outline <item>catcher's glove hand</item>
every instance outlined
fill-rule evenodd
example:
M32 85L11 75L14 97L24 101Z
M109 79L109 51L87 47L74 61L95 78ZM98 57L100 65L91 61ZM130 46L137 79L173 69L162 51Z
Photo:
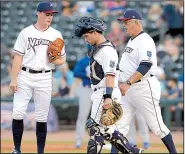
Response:
M64 46L64 42L61 38L57 38L57 39L50 43L48 47L48 56L49 62L51 62L55 61L55 60L60 58L61 56L61 52Z
M109 126L114 124L119 120L121 119L123 112L122 108L120 104L120 103L117 102L117 100L113 100L112 104L112 108L106 109L102 109L102 115L100 121L101 124L105 126Z

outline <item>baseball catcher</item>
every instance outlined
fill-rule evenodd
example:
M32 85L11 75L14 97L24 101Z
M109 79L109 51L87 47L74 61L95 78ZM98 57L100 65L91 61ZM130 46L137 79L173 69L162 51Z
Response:
M110 41L106 40L102 33L106 30L106 28L102 20L91 18L93 17L82 17L76 25L74 32L74 36L79 37L83 36L84 40L92 46L88 54L90 61L90 68L91 72L90 76L91 82L91 87L94 91L91 96L92 104L91 115L86 124L87 129L90 137L87 148L87 153L92 154L101 153L102 148L105 143L103 141L108 141L114 146L122 153L140 153L141 149L131 146L126 138L120 132L116 130L114 126L110 126L114 124L122 117L123 112L121 106L115 99L120 100L121 96L121 93L117 85L118 84L116 78L117 73L116 71L116 67L118 63L118 57L117 52L114 46Z
M61 56L61 52L64 46L64 42L61 38L57 38L57 39L50 43L48 47L48 58L50 63L51 63L57 59L59 59Z

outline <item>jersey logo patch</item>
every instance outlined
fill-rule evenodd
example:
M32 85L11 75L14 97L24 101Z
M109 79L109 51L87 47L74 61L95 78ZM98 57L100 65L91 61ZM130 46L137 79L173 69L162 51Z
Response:
M33 38L28 38L28 45L27 49L28 51L31 47L36 54L35 47L35 46L44 45L48 45L51 41L45 39L39 38L41 39Z
M116 67L115 66L115 61L110 61L109 66L112 68Z
M152 52L151 51L147 51L147 55L149 58L152 57Z
M125 52L130 53L134 50L132 48L128 47L126 47L124 51Z

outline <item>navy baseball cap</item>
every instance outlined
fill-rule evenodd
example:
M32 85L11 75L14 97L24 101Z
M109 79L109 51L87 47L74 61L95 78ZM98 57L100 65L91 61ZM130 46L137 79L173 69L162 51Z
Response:
M51 13L58 13L55 9L54 11L53 5L49 2L41 2L38 4L37 11L38 12Z
M142 20L142 16L140 12L134 9L127 9L124 13L124 15L116 20L122 21L122 20L126 21L124 20L129 20L133 19Z

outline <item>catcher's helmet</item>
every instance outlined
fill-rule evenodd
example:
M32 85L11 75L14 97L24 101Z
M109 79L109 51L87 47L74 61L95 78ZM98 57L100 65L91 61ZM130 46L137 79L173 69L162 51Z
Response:
M77 24L76 23L74 35L78 37L80 37L85 33L89 31L95 31L102 32L106 30L106 29L102 20L98 19L95 19L91 17L82 17Z

